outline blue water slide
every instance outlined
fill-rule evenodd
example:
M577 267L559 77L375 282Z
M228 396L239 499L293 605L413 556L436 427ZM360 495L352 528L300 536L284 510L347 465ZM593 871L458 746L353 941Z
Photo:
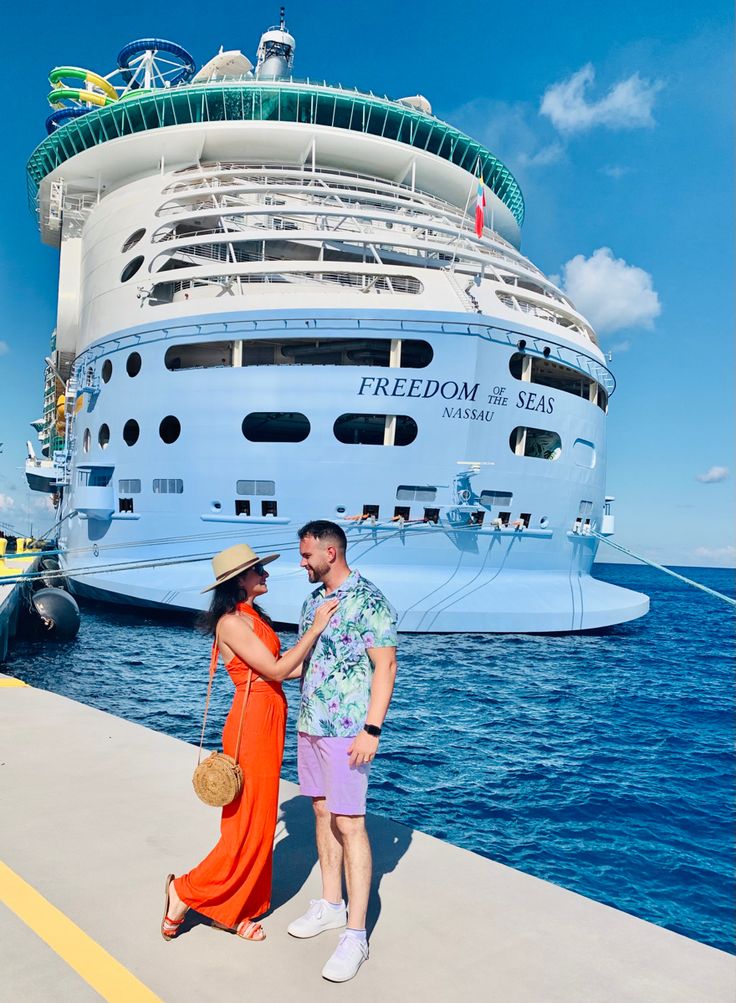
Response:
M52 114L48 116L45 123L49 135L62 125L71 120L87 113L93 109L89 108L75 107L64 107L55 110Z
M186 82L194 75L196 68L194 60L190 53L178 44L168 40L153 38L145 38L130 42L123 47L117 56L118 66L122 77L127 84L132 84L133 88L140 87L141 83L133 80L136 68L130 64L135 58L142 55L147 51L155 50L159 54L167 54L173 61L167 60L168 69L162 72L161 76L167 80L170 86Z

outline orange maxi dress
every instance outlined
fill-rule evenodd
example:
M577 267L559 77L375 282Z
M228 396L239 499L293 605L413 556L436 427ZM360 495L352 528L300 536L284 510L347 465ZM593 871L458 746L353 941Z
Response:
M226 926L235 927L242 921L262 915L270 906L272 879L273 845L278 807L279 780L284 748L287 706L281 683L266 680L254 673L246 710L239 758L244 780L242 794L222 810L220 840L206 858L193 869L175 880L176 891L182 901L195 910ZM235 754L238 728L250 667L237 655L225 666L237 690L223 730L223 751L231 756ZM238 611L251 617L255 633L277 658L280 652L280 643L276 634L247 603L238 605Z

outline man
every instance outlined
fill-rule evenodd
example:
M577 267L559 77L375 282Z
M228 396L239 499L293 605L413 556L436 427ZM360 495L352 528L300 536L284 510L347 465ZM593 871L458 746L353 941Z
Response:
M316 609L327 595L339 599L338 608L304 663L298 725L298 773L301 793L312 798L315 815L317 844L322 880L322 899L312 901L307 912L288 927L289 934L303 939L348 925L322 972L324 978L338 983L352 979L368 956L366 917L371 878L371 850L365 826L366 795L370 768L377 751L383 723L392 695L396 671L396 613L379 590L346 564L347 539L342 529L332 522L319 520L307 523L299 532L301 561L311 583L322 583L304 602L300 622L300 636L309 628ZM348 908L342 898L343 868L348 892Z

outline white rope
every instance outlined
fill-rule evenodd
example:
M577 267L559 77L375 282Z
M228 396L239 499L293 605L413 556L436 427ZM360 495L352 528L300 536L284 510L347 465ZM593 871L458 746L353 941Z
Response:
M736 600L729 597L700 583L679 574L664 566L658 564L629 550L625 547L612 541L608 538L595 531L590 531L589 535L593 536L599 540L604 542L616 550L671 576L735 607L736 607Z

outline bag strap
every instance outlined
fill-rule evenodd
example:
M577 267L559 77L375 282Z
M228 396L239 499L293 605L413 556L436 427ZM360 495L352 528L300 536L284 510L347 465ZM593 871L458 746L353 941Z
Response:
M198 755L198 765L201 763L206 724L211 695L212 685L216 670L219 653L218 641L214 641L212 650L206 699ZM238 764L246 708L251 688L253 672L250 668L240 719L234 761Z

